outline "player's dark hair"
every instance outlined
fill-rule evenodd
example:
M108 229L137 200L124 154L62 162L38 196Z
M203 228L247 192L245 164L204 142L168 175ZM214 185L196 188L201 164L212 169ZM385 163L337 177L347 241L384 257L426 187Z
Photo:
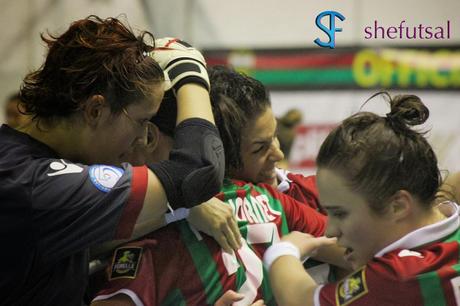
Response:
M226 171L239 169L243 168L241 154L241 141L243 129L252 121L264 112L271 105L268 92L262 83L255 79L238 72L231 68L223 66L215 66L208 69L211 86L210 97L215 121L221 137L224 146L226 163Z
M428 208L431 204L441 183L441 176L438 168L436 155L424 136L425 133L409 128L423 123L429 118L429 110L416 95L399 95L392 98L387 92L374 94L370 99L381 94L389 103L391 107L391 112L382 117L370 112L359 112L346 119L330 133L322 145L317 158L317 167L337 171L349 184L352 190L357 192L364 196L374 211L378 213L383 212L390 197L400 190L405 190L409 192Z
M164 78L163 72L159 66L148 54L154 47L154 36L148 32L142 32L136 37L132 30L116 18L102 19L96 16L92 15L84 19L74 22L64 34L57 36L41 34L42 40L47 44L48 52L45 62L38 70L30 73L26 76L21 87L20 95L25 107L26 112L37 118L49 119L63 117L67 117L80 110L83 103L93 95L102 95L109 102L112 113L118 113L127 105L149 97L152 93L152 85L162 82Z

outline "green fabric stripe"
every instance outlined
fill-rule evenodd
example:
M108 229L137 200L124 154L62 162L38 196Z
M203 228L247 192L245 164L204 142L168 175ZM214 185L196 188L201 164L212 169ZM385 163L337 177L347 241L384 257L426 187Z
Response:
M269 280L269 276L267 271L264 265L263 269L264 277L263 275L263 280L261 286L263 297L264 301L267 306L273 306L277 305L275 299L271 290L271 288Z
M224 201L228 200L228 199L233 197L229 196L234 194L234 193L238 188L231 180L226 178L227 179L224 179L222 190L221 190L224 194Z
M186 306L186 302L180 290L178 289L176 289L169 294L168 295L160 306Z
M240 290L241 286L243 285L246 280L246 270L241 261L238 259L239 266L236 273L236 283L235 285L237 290L236 291Z
M457 264L450 267L457 272L459 275L460 273L460 263Z
M260 81L266 85L270 85L274 84L281 85L319 84L355 84L352 69L310 69L308 70L260 70L250 71L249 75Z
M455 241L456 242L460 241L460 230L458 230L456 231L449 236L444 239L443 242L447 242L446 243Z
M437 271L433 271L419 275L417 277L421 291L423 299L425 305L437 306L446 305L444 294L440 279L436 272Z
M282 205L279 199L277 199L270 194L267 190L263 188L258 186L254 186L254 189L261 194L266 194L269 201L269 204L271 208L281 213L282 222L281 225L281 231L280 235L283 236L289 233L288 225L286 217L286 213L285 213Z
M287 235L290 232L288 228L288 224L287 221L286 216L283 212L282 217L281 232L281 236Z
M206 297L207 304L213 304L223 293L223 289L220 280L220 275L218 271L217 266L209 250L204 242L198 241L191 229L186 221L178 223L181 232L181 236L193 260L196 270L197 270L203 285Z

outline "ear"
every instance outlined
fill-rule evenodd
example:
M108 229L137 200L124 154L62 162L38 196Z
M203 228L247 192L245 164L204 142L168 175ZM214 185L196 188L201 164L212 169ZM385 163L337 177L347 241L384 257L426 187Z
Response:
M412 194L405 190L399 190L391 197L389 206L390 208L389 213L391 213L393 221L398 222L404 220L411 215L416 204Z
M150 122L149 122L147 134L147 141L146 148L147 152L151 153L155 151L157 149L159 142L160 137L160 132L158 127L154 124Z
M101 95L94 95L90 97L89 97L85 104L83 106L83 116L86 122L91 126L97 126L97 125L103 116L103 112L106 105L106 103L105 98Z

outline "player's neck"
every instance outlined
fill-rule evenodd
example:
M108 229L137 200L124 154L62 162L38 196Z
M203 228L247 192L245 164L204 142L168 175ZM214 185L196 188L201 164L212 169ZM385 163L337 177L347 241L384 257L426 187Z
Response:
M43 143L55 151L62 158L76 161L80 161L78 157L79 155L79 150L83 144L81 140L79 126L65 121L55 122L52 124L42 121L38 122L35 121L27 125L20 130L35 139ZM76 144L81 144L78 146L74 145Z
M419 211L411 217L411 220L407 220L405 224L407 225L406 232L408 233L423 227L439 222L447 217L438 210L435 206L429 209L419 208Z

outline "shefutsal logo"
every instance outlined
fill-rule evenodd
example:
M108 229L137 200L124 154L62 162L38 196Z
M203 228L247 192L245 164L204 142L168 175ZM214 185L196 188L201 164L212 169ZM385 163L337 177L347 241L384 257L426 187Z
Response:
M420 39L420 40L427 39L434 39L439 40L450 39L451 35L451 27L450 20L446 20L446 27L442 24L436 26L423 24L421 23L417 25L407 25L406 20L401 21L398 26L390 26L386 27L378 24L380 23L376 19L373 25L364 27L365 36L364 34L364 39L397 39L401 40L406 39L410 40L415 39L415 40Z
M315 22L317 27L326 33L329 39L329 42L324 42L317 38L314 41L318 46L323 47L327 47L331 49L335 49L335 32L342 32L342 28L336 28L335 23L335 17L342 21L346 20L344 16L338 12L334 11L324 11L317 16ZM329 27L325 26L322 22L322 18L329 17Z

